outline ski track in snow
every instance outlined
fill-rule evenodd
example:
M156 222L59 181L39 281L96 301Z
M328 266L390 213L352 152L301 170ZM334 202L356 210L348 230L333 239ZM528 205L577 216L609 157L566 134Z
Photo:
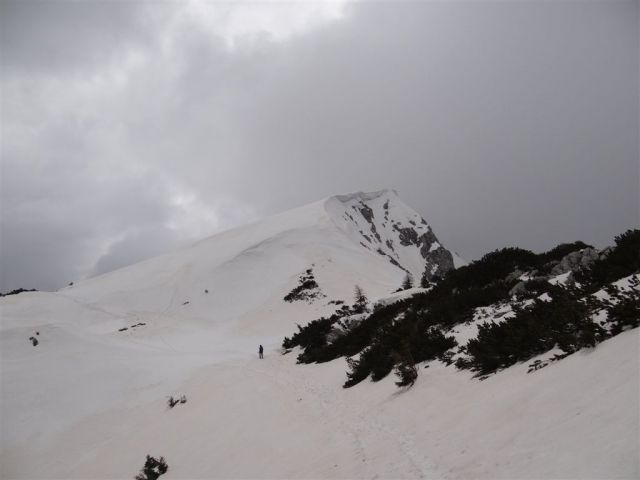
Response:
M282 370L282 361L259 361L258 365L263 364L264 368L257 368L253 361L247 362L247 370L261 376L270 378L277 384L290 390L293 397L318 405L327 416L336 419L341 429L353 438L353 447L358 461L364 464L367 471L367 462L376 457L375 453L369 453L367 443L374 439L383 441L386 454L393 459L392 470L396 475L411 478L445 478L425 456L418 453L418 449L410 435L404 434L381 423L372 417L367 417L360 411L361 405L346 403L343 389L337 384L328 387L316 382L299 367L300 374L293 370ZM371 478L380 478L380 474L369 472Z

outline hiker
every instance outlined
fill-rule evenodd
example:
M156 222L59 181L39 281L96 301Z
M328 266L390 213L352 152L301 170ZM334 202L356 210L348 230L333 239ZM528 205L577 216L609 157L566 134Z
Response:
M263 356L263 346L261 345L259 345L259 358L261 359L265 358Z

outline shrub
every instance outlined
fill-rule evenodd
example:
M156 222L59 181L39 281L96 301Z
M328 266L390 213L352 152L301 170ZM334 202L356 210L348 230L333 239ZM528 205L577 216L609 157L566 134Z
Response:
M378 381L385 377L390 373L394 366L394 361L389 352L379 343L374 343L369 347L362 351L358 359L347 358L347 361L350 371L347 372L347 380L343 386L348 388L357 384L371 375L373 381Z
M412 384L410 367L420 362L431 360L443 356L445 352L456 345L454 337L446 337L438 328L425 326L424 318L411 311L406 311L402 317L390 322L385 322L381 324L371 333L372 339L368 347L361 351L359 360L348 360L350 370L347 374L348 379L344 386L348 388L362 381L370 374L372 381L377 381L387 376L397 365L406 377L407 385Z
M300 275L298 280L299 284L295 287L283 298L286 302L301 301L310 301L319 297L324 296L319 289L319 286L315 280L312 269L307 269L304 274Z
M169 397L167 401L168 406L170 409L174 407L178 404L184 404L188 401L185 395L181 395L179 398L175 398L172 396Z
M485 323L479 326L478 336L467 343L466 350L470 357L467 362L463 361L456 364L459 368L470 368L482 375L488 374L548 351L557 346L566 353L572 353L584 347L593 346L604 337L604 331L591 320L589 308L572 293L558 287L553 292L552 302L536 300L532 306L527 308L514 308L515 316L500 323Z
M575 242L571 243L560 244L550 250L539 255L540 263L544 263L556 261L559 261L567 255L573 252L581 250L587 248L593 248L592 246L580 241Z
M327 341L327 336L336 320L335 318L325 318L324 317L312 321L304 327L297 324L298 332L294 333L291 338L285 337L282 348L289 349L299 346L303 348L317 348L326 345Z
M592 293L605 285L640 271L640 229L634 230L628 230L624 233L615 237L615 245L605 257L598 260L594 263L589 271L583 272L576 276L576 280L585 285L585 289Z
M421 277L420 282L420 286L423 288L428 288L431 282L430 282L428 274L430 273L428 266L426 266L424 271Z
M438 328L432 327L421 335L415 336L411 345L412 358L417 362L432 360L438 358L445 361L445 352L458 344L453 336L446 337Z
M585 270L574 272L574 277L583 287L551 285L545 276L559 260L573 252L590 246L582 242L563 244L541 254L517 248L506 248L489 253L471 264L448 272L435 283L425 282L431 289L390 305L378 305L370 314L367 310L367 299L359 285L355 289L355 304L351 310L341 311L340 315L363 313L356 324L338 330L335 324L340 317L322 318L302 328L290 339L285 337L284 348L300 345L303 349L297 360L302 363L323 362L346 356L349 368L344 386L350 387L370 376L373 382L383 378L395 368L400 383L409 385L414 381L411 366L436 358L448 364L453 362L452 348L456 346L456 340L442 333L458 324L472 320L475 308L511 301L510 291L520 282L521 271L538 278L524 282L524 288L517 288L518 295L535 301L527 308L514 308L515 316L500 323L487 323L479 327L479 335L459 351L469 356L456 359L456 367L472 369L484 375L528 359L557 346L565 352L559 358L582 348L594 345L608 336L607 332L591 320L591 312L607 307L611 334L639 325L638 294L632 294L606 305L587 294L610 282L640 270L640 230L630 230L616 238L616 245L607 256L595 261L593 273ZM553 299L547 303L536 298L545 293Z
M610 335L616 335L627 329L640 327L640 291L636 290L638 286L638 280L632 281L632 290L623 291L613 286L608 289L609 294L613 297L614 301L606 308L607 312L607 322L610 326Z
M540 263L537 255L530 251L518 248L508 247L484 255L481 259L470 264L451 271L446 274L442 282L440 282L436 289L449 292L455 288L459 290L485 286L493 282L502 280L517 268L535 267Z
M407 273L404 278L403 282L401 286L401 290L407 290L412 288L413 286L413 278L411 274Z
M163 456L158 459L147 455L145 464L142 469L141 472L134 477L135 480L157 480L161 475L165 474L168 470L168 466Z
M522 295L522 297L529 298L537 297L545 293L549 293L552 289L552 285L546 279L542 278L540 279L534 279L526 281L524 285L524 289L525 291Z
M353 307L354 313L363 313L367 311L368 300L363 290L359 285L355 285L354 290L354 305Z
M27 289L19 288L6 293L0 293L0 297L8 296L12 295L16 295L25 292L34 292L38 290L34 289Z
M399 380L395 382L396 386L401 387L409 387L413 385L417 379L418 375L418 371L416 365L410 362L403 362L397 365L396 366L395 372L399 379Z

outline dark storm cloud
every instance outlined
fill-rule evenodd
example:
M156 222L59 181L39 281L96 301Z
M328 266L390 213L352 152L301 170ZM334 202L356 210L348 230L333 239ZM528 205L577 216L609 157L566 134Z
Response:
M427 218L446 245L470 259L506 244L541 250L560 242L578 239L602 245L639 221L638 86L638 7L636 2L541 2L371 3L347 5L343 19L322 22L283 40L264 34L238 38L232 49L219 21L194 20L172 3L90 2L77 9L74 2L2 4L2 33L3 98L1 291L21 286L53 288L86 274L97 274L149 256L258 215L273 213L336 193L390 187Z

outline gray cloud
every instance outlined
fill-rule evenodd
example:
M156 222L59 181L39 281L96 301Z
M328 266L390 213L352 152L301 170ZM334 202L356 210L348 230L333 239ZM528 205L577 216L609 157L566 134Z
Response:
M132 2L84 2L33 0L19 1L13 0L1 2L2 14L0 34L3 67L18 70L26 74L41 73L53 73L60 70L83 70L100 68L105 62L118 62L127 49L139 43L152 41L154 33L145 28L149 25L143 21L141 4Z
M109 246L108 250L104 255L100 257L89 276L99 275L134 263L142 258L146 258L160 254L165 252L179 243L179 238L171 231L161 227L152 227L133 232L126 235Z
M507 244L541 251L561 242L579 239L599 245L609 244L615 234L639 224L638 79L638 2L541 2L371 3L348 5L343 19L324 22L283 41L258 34L230 49L215 24L198 23L171 4L112 2L8 3L2 3L2 205L0 257L1 290L24 287L55 288L84 275L101 273L181 245L224 228L337 193L391 187L427 218L446 245L470 259Z

